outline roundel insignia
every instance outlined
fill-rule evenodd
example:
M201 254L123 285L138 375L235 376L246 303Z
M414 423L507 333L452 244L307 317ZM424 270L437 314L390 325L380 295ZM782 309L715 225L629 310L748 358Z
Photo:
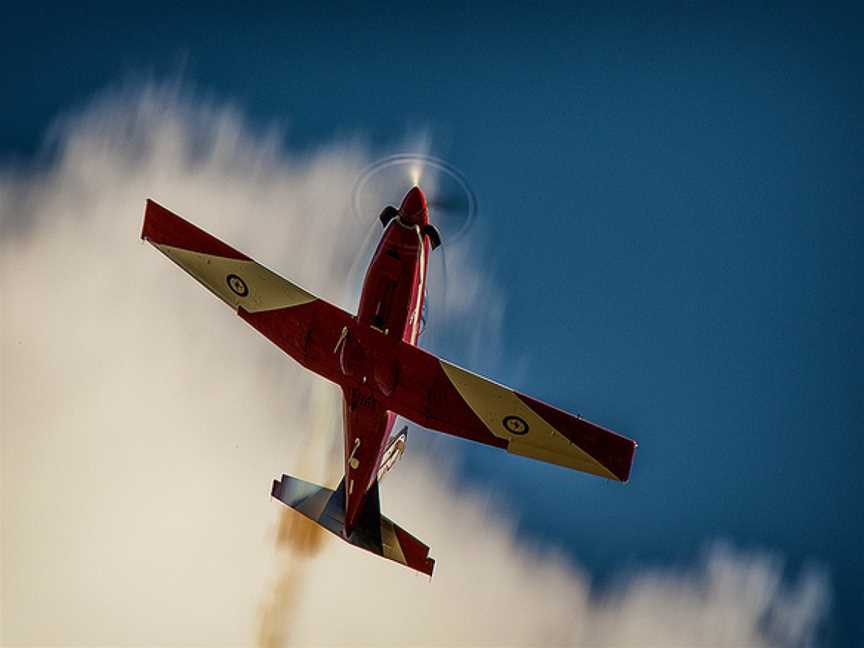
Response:
M246 297L249 293L249 289L243 280L235 274L230 274L225 278L230 289L236 294L241 297Z
M520 417L511 415L504 418L502 422L506 430L511 433L517 435L524 435L529 431L529 427L526 421Z

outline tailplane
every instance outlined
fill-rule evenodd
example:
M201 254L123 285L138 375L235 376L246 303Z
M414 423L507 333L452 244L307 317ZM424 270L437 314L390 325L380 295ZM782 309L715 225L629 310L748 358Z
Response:
M435 561L428 556L429 548L413 536L380 513L379 485L376 481L367 495L363 510L360 515L356 527L348 537L344 535L345 507L344 477L335 491L284 474L281 480L274 480L270 495L351 544L425 574L432 576Z

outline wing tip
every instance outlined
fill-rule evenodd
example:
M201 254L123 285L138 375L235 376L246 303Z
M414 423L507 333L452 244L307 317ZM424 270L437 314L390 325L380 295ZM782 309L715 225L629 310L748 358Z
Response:
M631 474L634 461L636 448L638 447L638 443L635 441L626 437L620 437L629 441L629 453L625 460L618 466L616 466L619 472L613 472L620 483L625 484L630 481Z
M168 245L195 252L239 260L251 260L247 256L169 210L151 198L146 198L145 212L141 235L141 239L156 245Z
M151 209L151 205L157 205L159 204L149 198L147 198L145 202L144 218L140 235L141 240L150 241L149 231L150 227Z
M517 392L513 392L557 431L588 455L604 470L593 474L624 483L629 481L637 443L631 439L590 421L579 415L574 415L536 399Z

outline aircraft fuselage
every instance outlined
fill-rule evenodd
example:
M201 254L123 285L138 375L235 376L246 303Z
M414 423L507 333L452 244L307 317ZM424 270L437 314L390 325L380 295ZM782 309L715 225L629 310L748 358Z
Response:
M387 225L371 261L364 281L357 317L357 326L372 332L364 336L373 344L365 343L356 335L348 335L340 343L339 353L343 373L358 378L366 389L348 387L343 389L343 400L346 514L345 533L349 536L363 505L368 491L374 483L396 416L385 408L373 394L380 393L389 397L399 380L397 362L380 351L389 345L374 344L375 335L388 336L415 346L420 333L430 243L420 228L428 221L428 212L422 192L416 187L406 197L398 213Z

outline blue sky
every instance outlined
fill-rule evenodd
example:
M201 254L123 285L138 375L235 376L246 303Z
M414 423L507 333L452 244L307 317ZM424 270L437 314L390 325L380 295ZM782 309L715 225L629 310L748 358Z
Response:
M477 370L637 439L640 444L631 483L624 487L463 445L462 480L486 484L517 513L523 536L559 543L602 579L631 564L676 564L693 560L716 538L784 554L793 570L812 563L829 570L834 598L825 640L838 646L861 640L862 564L859 469L863 459L861 304L864 113L860 13L842 8L718 8L684 5L659 9L584 7L527 11L480 5L439 9L413 3L385 11L332 8L138 10L137 14L94 5L86 11L44 9L6 14L11 30L0 45L6 64L0 83L6 103L0 137L0 158L6 163L38 162L50 123L107 88L139 79L178 79L215 100L236 103L262 130L275 122L286 127L286 146L310 150L344 138L360 138L384 156L418 131L430 134L432 153L448 160L468 177L480 202L478 255L506 296L500 359ZM442 332L440 349L459 347Z

